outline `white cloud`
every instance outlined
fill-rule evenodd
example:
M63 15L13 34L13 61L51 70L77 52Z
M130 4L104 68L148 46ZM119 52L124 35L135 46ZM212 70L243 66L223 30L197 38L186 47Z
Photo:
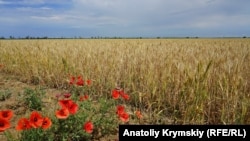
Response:
M54 20L52 21L64 20L65 18L66 17L58 16L54 15L56 16L46 16L48 17L42 16L31 16L31 18L38 20L44 20L49 21Z
M241 0L237 1L231 0L156 0L52 0L15 0L10 2L6 0L0 0L1 23L7 23L12 19L21 24L31 25L33 24L41 26L45 25L48 26L50 25L54 27L57 26L74 29L84 29L88 28L95 29L95 31L104 34L108 32L111 33L130 34L138 34L142 33L149 34L163 34L169 31L180 31L184 28L183 32L187 32L194 29L207 29L220 30L221 27L231 29L236 27L240 27L244 28L250 25L249 17L250 13L248 6L250 2L249 0Z
M36 12L34 11L39 12L37 11L41 12L44 12L44 10L52 10L52 8L44 6L40 7L34 7L36 8L32 7L21 7L15 8L19 11L26 12Z
M25 5L33 5L42 4L46 2L46 0L19 0L19 3Z
M239 16L233 15L210 15L212 16L200 17L198 18L193 21L188 23L187 26L195 28L217 28L231 26L229 27L234 27L234 28L242 26L246 26L250 24L250 20L248 15L243 15Z

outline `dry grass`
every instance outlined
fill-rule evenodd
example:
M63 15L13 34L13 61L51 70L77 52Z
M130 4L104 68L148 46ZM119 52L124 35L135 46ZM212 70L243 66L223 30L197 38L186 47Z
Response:
M250 123L250 39L151 39L145 39L139 40L135 39L127 40L123 39L109 40L91 40L85 39L83 40L0 40L0 64L4 64L3 72L18 75L22 81L64 89L66 89L67 81L70 75L83 75L85 79L94 79L93 88L96 97L101 96L110 97L111 90L117 86L124 88L126 92L130 94L132 99L129 104L134 108L139 108L146 112L149 123L194 124L233 124L231 123L243 124Z

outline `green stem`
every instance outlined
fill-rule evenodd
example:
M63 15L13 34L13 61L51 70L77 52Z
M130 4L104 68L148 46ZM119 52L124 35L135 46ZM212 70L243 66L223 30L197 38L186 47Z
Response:
M7 140L8 141L14 141L14 138L12 134L8 131L4 131L4 135L6 136Z

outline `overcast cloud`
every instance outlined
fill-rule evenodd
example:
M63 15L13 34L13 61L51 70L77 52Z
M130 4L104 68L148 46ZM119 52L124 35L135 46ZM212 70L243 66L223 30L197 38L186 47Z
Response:
M135 37L178 36L201 36L208 37L215 36L219 37L226 36L250 36L250 12L249 8L250 0L0 0L0 36L8 37L13 36L17 37L32 36L65 37L73 37L110 36Z

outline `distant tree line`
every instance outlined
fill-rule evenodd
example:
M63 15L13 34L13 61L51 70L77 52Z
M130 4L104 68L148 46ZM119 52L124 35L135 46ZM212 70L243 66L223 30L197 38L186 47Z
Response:
M179 38L194 39L201 38L203 37L193 36L195 37L190 36L184 37L159 37L161 36L153 37L120 37L116 36L110 37L94 36L88 37L80 37L82 36L76 37L77 36L73 37L50 37L46 36L40 37L27 36L23 37L18 37L10 36L7 38L3 36L0 36L0 39L155 39L153 38L158 39L164 39ZM242 37L210 37L213 38L250 38L250 37L244 36Z
M31 37L33 36L19 37L9 36L9 38L5 38L4 36L1 36L0 39L48 39L48 37L47 36L41 37Z
M46 36L40 37L27 36L23 37L18 37L10 36L7 38L3 36L1 36L0 39L141 39L144 37L115 37L117 36L111 37L105 37L99 36L83 37L80 36L78 37L74 36L76 37L50 37Z

